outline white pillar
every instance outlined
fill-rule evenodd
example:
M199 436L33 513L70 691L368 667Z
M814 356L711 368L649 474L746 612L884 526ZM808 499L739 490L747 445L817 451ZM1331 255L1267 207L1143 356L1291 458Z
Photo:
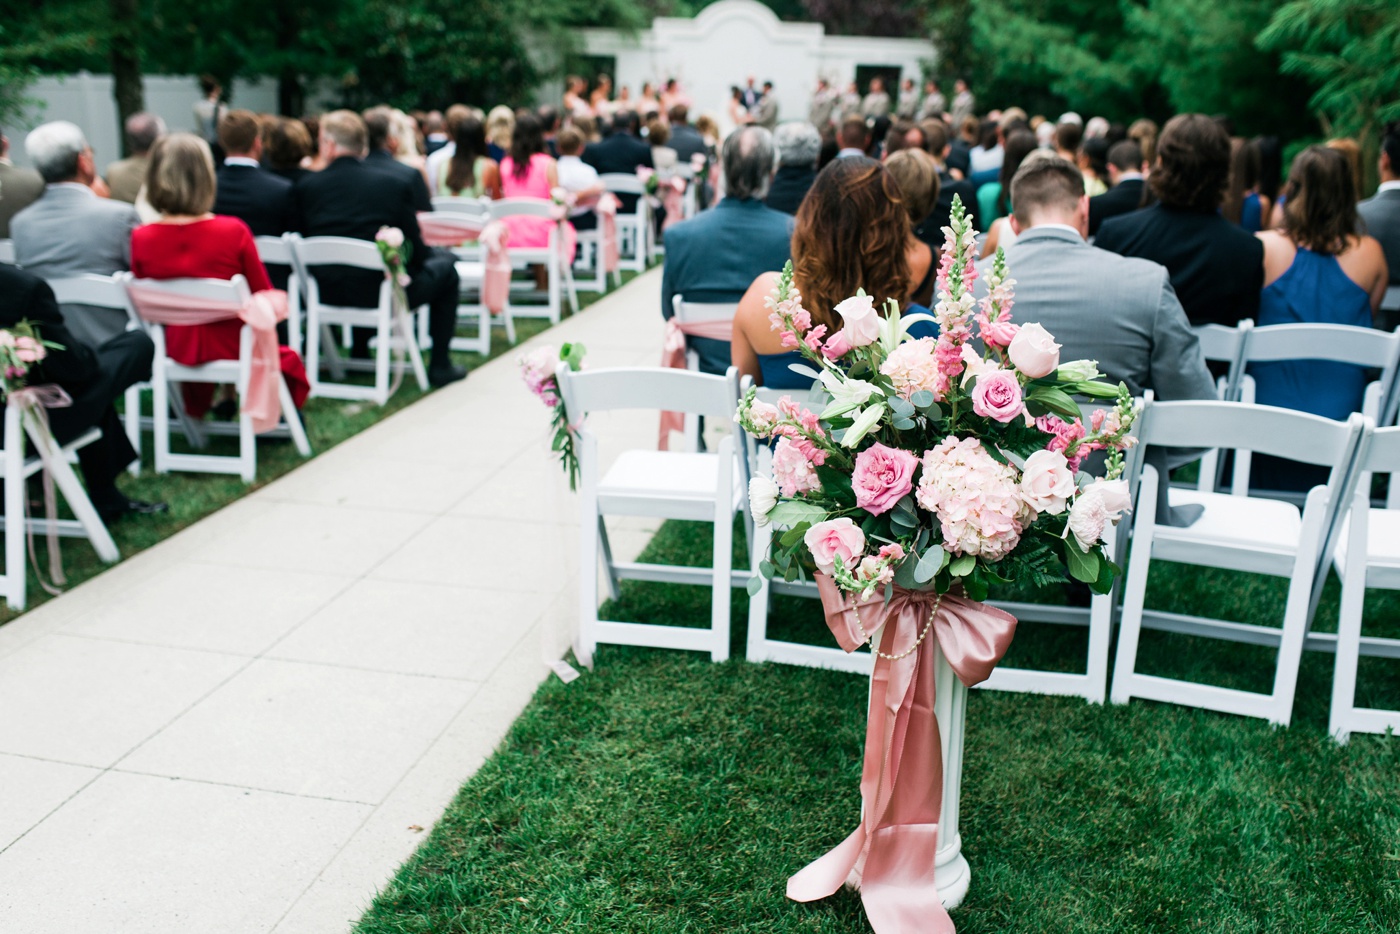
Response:
M968 691L950 667L937 643L934 639L935 643L936 689L935 715L940 729L944 772L944 791L939 825L938 846L935 863L935 880L939 895L945 907L952 910L961 904L969 888L971 875L969 864L961 852L961 838L959 830L959 813L967 699Z

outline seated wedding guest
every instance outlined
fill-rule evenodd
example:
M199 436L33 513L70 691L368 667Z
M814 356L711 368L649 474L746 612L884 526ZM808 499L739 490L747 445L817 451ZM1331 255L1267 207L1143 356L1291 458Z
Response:
M987 231L987 237L982 250L981 256L994 255L998 246L1008 246L1015 241L1015 234L1006 219L1012 208L1010 197L1010 182L1028 155L1038 150L1035 135L1026 128L1011 131L1005 144L999 181L984 185L977 192L977 207L976 216L979 228Z
M840 147L835 158L866 157L872 142L871 130L864 117L850 116L843 120L840 126L837 137Z
M958 131L949 142L950 150L945 162L947 167L957 179L966 179L971 170L971 148L978 143L980 123L975 116L968 116L957 120L953 120L950 125Z
M669 146L670 136L670 128L665 122L659 119L654 119L648 124L647 135L647 142L652 150L653 164L656 169L662 171L672 169L678 164L678 155L675 149Z
M469 198L486 198L497 199L503 196L498 164L486 154L487 150L484 126L474 115L467 114L455 123L456 133L450 156L436 164L438 173L434 190L435 195Z
M1264 247L1264 282L1257 322L1259 326L1300 323L1324 323L1369 328L1388 286L1389 273L1382 247L1373 237L1356 235L1358 218L1350 167L1344 154L1324 146L1311 146L1295 157L1287 180L1283 230L1258 233ZM1254 363L1248 369L1256 384L1256 403L1299 410L1342 421L1361 408L1368 373L1362 367L1318 360ZM1250 483L1265 489L1303 491L1326 481L1327 470L1255 454Z
M137 278L164 279L191 278L230 279L241 273L254 293L273 288L247 224L238 218L214 214L216 178L209 144L194 134L179 133L161 138L152 149L147 185L149 202L160 215L156 222L139 227L131 234L131 271ZM192 366L215 360L238 359L242 321L232 319L204 325L165 327L166 354L177 363ZM297 408L302 406L310 390L304 366L297 352L283 345L280 350L282 372ZM214 385L193 383L183 386L187 412L197 419L210 408Z
M413 193L415 211L424 212L432 211L431 198L423 175L420 170L398 160L397 155L408 140L403 137L404 129L396 118L396 111L386 106L378 106L364 112L363 117L368 133L368 152L364 159L365 166L384 172L408 185Z
M1111 145L1108 154L1107 171L1111 186L1107 192L1090 198L1089 233L1091 237L1096 236L1103 222L1109 218L1132 212L1142 206L1145 185L1144 164L1139 144L1130 138Z
M459 282L452 253L424 247L417 220L412 186L362 162L369 134L361 117L352 111L340 110L322 117L320 147L330 160L325 169L300 179L293 191L298 230L304 237L337 236L373 241L382 225L401 229L409 249L407 298L410 306L429 305L429 332L434 344L428 370L429 384L440 387L466 377L466 370L452 364L448 346L456 328ZM356 307L375 307L383 274L372 270L343 270L320 281L321 299L329 304ZM369 330L357 328L352 353L368 356Z
M90 345L67 328L49 286L36 274L0 264L0 327L11 328L24 319L34 325L40 337L60 346L49 349L46 359L35 365L28 377L30 384L53 383L67 391L73 404L46 410L52 433L60 445L72 442L92 428L100 428L102 437L78 450L77 456L89 498L104 521L110 523L127 515L163 513L169 510L167 504L129 499L118 488L115 481L137 457L113 404L130 386L151 378L154 347L151 339L143 330L126 331L99 345Z
M423 122L423 128L425 143L425 155L430 156L449 142L451 137L447 133L443 114L436 110L426 113Z
M669 108L668 115L670 127L670 147L675 150L678 158L682 163L688 163L697 155L703 156L707 154L706 142L698 129L688 123L689 107L683 102L674 104Z
M560 127L560 116L558 108L548 105L543 105L536 109L536 114L541 123L543 137L545 144L545 151L553 158L558 158L557 137Z
M811 124L803 121L790 121L779 125L773 135L779 166L764 203L769 207L787 214L795 214L803 198L816 178L816 167L821 148L821 137Z
M592 230L597 228L597 216L592 205L606 189L600 182L598 173L580 158L584 145L584 137L575 127L564 127L558 134L557 143L560 154L556 164L558 184L576 197L576 205L570 212L570 221L577 230Z
M938 170L933 158L921 149L908 149L897 152L885 161L886 168L895 182L904 208L910 219L911 224L905 247L912 286L906 298L907 302L927 308L932 307L938 255L935 249L917 238L913 232L913 224L927 217L937 202L939 190Z
M131 156L108 165L105 177L112 199L135 204L145 180L150 150L155 141L166 133L164 121L153 113L139 112L127 118L124 128Z
M267 169L271 173L294 183L309 172L302 164L313 152L312 139L304 122L283 117L275 117L267 127L263 153Z
M38 172L31 169L15 167L9 157L10 140L0 131L0 239L11 237L9 224L14 215L39 198L45 190L45 182Z
M1386 128L1381 142L1378 164L1380 184L1375 196L1357 205L1358 212L1366 226L1366 233L1376 238L1383 250L1390 272L1391 286L1400 286L1400 123L1394 123Z
M90 186L96 172L92 150L78 126L61 121L43 124L28 134L25 144L28 157L46 183L42 196L12 218L11 227L17 262L31 273L50 280L87 274L108 275L129 269L131 234L140 221L131 204L99 197ZM125 331L130 317L123 310L66 304L62 309L68 331L92 346L100 345Z
M828 338L842 327L834 308L862 288L882 308L887 297L906 303L911 283L907 250L910 224L893 176L881 163L868 159L837 159L822 170L798 212L792 238L793 281L815 326L825 326ZM779 333L771 328L766 301L779 281L778 271L766 271L755 279L741 299L733 325L731 359L742 375L752 376L757 384L774 388L808 388L813 380L790 371L789 365L803 361L799 352L783 346Z
M680 295L685 301L705 303L737 303L759 274L781 269L790 257L793 218L763 205L774 172L775 158L772 134L758 126L747 126L735 131L724 142L721 158L725 196L710 210L672 226L667 232L662 288L662 314L667 320L673 316L673 296ZM698 337L686 339L688 346L699 354L701 371L723 375L730 364L730 349L726 341Z
M1094 245L1121 255L1152 260L1168 268L1174 290L1193 325L1212 323L1234 326L1242 319L1256 317L1263 280L1263 248L1261 242L1220 215L1219 210L1229 180L1230 144L1224 129L1212 118L1199 114L1182 114L1168 122L1156 144L1157 158L1147 182L1158 203L1148 208L1106 220L1099 229Z
M1079 150L1077 164L1085 178L1086 191L1091 198L1105 193L1108 189L1107 155L1110 145L1104 134L1085 139Z
M1054 147L1058 155L1066 160L1077 165L1079 150L1083 140L1083 127L1075 114L1062 115L1056 126L1054 138Z
M437 193L436 181L442 177L446 161L451 158L455 150L455 142L461 121L468 117L475 117L483 126L483 141L480 154L486 155L484 136L484 117L476 111L462 104L454 104L446 110L444 121L447 139L444 145L427 155L425 166L425 176L431 189Z
M498 105L490 110L485 123L488 146L488 155L499 163L504 159L510 150L512 135L515 123L515 113L508 106Z
M603 140L586 146L582 156L583 161L594 168L600 175L611 174L621 174L634 175L639 167L654 168L652 149L636 135L639 127L638 119L633 111L622 109L613 114L611 124L612 132ZM619 211L626 214L635 210L638 196L631 194L618 194Z
M989 119L980 124L978 132L978 144L969 151L969 166L971 175L997 170L1001 167L1004 157L1004 149L1002 144L999 123Z
M249 110L231 110L219 120L218 133L219 141L226 154L224 163L217 171L217 193L213 208L214 213L238 218L244 222L255 236L280 236L293 228L292 181L262 168L260 163L263 153L258 117Z
M1364 187L1361 160L1361 148L1355 139L1348 137L1340 137L1327 140L1324 145L1328 148L1340 152L1346 160L1353 180L1354 200L1359 202L1364 197ZM1282 221L1279 226L1283 226Z
M1230 179L1221 210L1222 215L1248 232L1255 233L1262 229L1263 221L1271 215L1271 206L1259 191L1260 158L1258 149L1252 142L1240 137L1232 137L1231 142L1231 162Z
M499 171L504 197L549 199L553 189L559 185L556 162L544 150L542 128L539 119L531 112L523 110L516 116L512 137L510 153L502 160ZM509 232L508 244L522 248L546 247L558 226L551 218L515 215L504 219ZM564 263L572 263L574 236L566 221L564 240ZM541 267L536 273L541 279L545 270Z
M965 210L975 218L977 211L975 187L968 181L954 177L946 164L951 150L947 125L940 120L927 120L919 126L925 135L926 149L938 165L939 173L939 192L937 201L931 213L923 220L915 224L914 235L935 250L940 248L945 239L941 229L949 224L954 197L960 198Z

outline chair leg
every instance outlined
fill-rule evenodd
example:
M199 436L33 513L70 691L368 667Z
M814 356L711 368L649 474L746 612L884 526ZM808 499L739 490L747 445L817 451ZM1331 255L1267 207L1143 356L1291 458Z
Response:
M426 392L429 388L426 370L422 357L422 352L415 339L411 330L407 325L406 321L401 326L402 335L405 345L405 353L410 367L421 391Z
M1347 547L1347 562L1343 574L1333 686L1329 717L1329 732L1338 743L1346 744L1350 737L1350 715L1355 706L1355 690L1363 617L1366 577L1366 555L1369 502L1368 491L1359 490L1353 504Z
M575 641L575 655L580 663L591 669L597 645L596 634L598 619L598 580L600 540L598 530L602 522L596 495L596 460L597 452L596 441L586 434L582 441L580 456L580 552L579 575L580 597L577 635Z
M284 378L279 378L279 398L284 420L297 451L304 457L310 457L312 452L300 414L295 407L290 391Z
M762 645L766 640L766 625L769 612L770 582L761 576L758 591L750 596L749 604L746 658L751 663L766 661L766 653ZM759 575L759 563L769 555L773 534L772 526L766 525L755 529L750 539L750 567L753 574Z
M61 449L47 433L42 434L26 425L31 440L36 448L46 448L54 482L68 504L76 519L80 522L100 559L107 563L113 563L120 559L119 550ZM24 522L15 522L21 531L23 536ZM25 485L21 483L16 485L21 491Z
M169 471L170 438L169 433L171 394L171 385L169 381L158 376L153 381L154 463L156 474L163 474Z
M4 502L7 521L4 529L5 545L5 564L3 580L3 592L10 609L23 612L27 604L27 570L25 549L26 533L24 522L26 486L23 480L24 448L24 432L19 427L20 412L16 409L6 412L4 463L5 467Z
M513 318L509 302L507 302L501 313L504 320L504 325L508 341L512 345L516 344L517 340Z
M1110 698L1112 704L1126 704L1132 695L1132 683L1145 603L1145 594L1151 558L1152 530L1155 524L1156 500L1160 479L1153 467L1144 467L1137 500L1137 512L1133 528L1133 545L1128 568L1122 617Z
M600 514L598 518L598 547L603 557L603 569L608 585L608 599L617 600L617 568L613 566L612 544L608 540L608 525Z
M723 662L729 658L731 611L731 577L733 542L733 462L732 439L727 437L719 444L718 456L719 460L715 506L714 527L712 598L712 628L714 641L711 653L713 662Z
M141 451L141 389L139 384L128 387L125 393L123 418L125 433L136 454L136 458L128 467L128 473L132 476L139 476L141 467L140 455Z
M1296 559L1287 597L1275 678L1270 705L1274 712L1269 722L1286 728L1290 721L1303 649L1311 619L1311 599L1318 563L1317 546L1307 549L1300 549ZM1315 494L1310 493L1303 514L1303 525L1300 541L1318 543L1323 535L1320 527L1325 509L1325 493Z
M392 362L391 319L387 316L381 313L377 328L377 337L375 355L375 401L382 406L387 403L389 393L391 360Z
M251 417L239 411L240 475L245 482L252 483L256 476L256 463L257 437L254 432Z

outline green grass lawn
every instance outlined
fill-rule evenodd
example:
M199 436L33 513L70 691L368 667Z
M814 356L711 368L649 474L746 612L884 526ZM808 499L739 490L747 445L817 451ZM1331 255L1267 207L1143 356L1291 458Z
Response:
M119 478L119 487L131 498L169 503L170 511L163 515L124 518L109 528L124 559L134 555L252 491L272 481L305 462L289 442L259 442L256 481L246 485L238 476L180 473L157 475L153 472L152 437L148 432L143 440L143 469L140 476ZM406 374L401 386L386 405L319 398L308 400L303 414L314 457L423 397L411 374ZM64 539L61 549L69 585L77 585L106 569L86 539ZM455 362L474 368L493 358L515 351L499 328L494 331L490 358L474 354L453 354ZM548 319L519 317L515 318L518 344L549 328ZM30 571L28 578L28 605L31 610L49 599ZM209 454L236 454L236 438L210 438ZM47 575L47 550L41 535L36 537L39 565ZM20 615L0 602L0 625ZM585 308L603 296L580 290L580 305ZM171 429L176 448L184 442L177 429ZM371 382L371 374L355 374L348 378ZM143 408L148 415L152 407L148 392ZM635 273L623 273L624 284L635 277Z
M359 923L358 934L521 932L844 934L869 931L857 897L849 891L807 906L784 898L787 877L844 837L857 823L867 684L860 676L735 660L716 666L697 653L603 647L594 670L568 686L550 677L497 751L465 785L433 832ZM973 870L972 890L954 918L960 932L1220 932L1400 932L1400 740L1362 735L1340 748L1325 735L1332 657L1310 653L1304 660L1293 727L1277 731L1260 721L1139 701L1120 707L1088 705L1080 700L974 691L970 697L962 817L963 846ZM1154 569L1147 605L1277 625L1286 581L1165 565ZM1269 683L1272 651L1147 632L1141 650L1145 670L1256 689ZM706 626L709 602L697 588L628 582L609 618ZM1086 642L1083 629L1022 625L1008 662L1082 671ZM813 600L776 599L770 629L782 638L832 645ZM672 522L649 545L647 560L707 562L706 527ZM1396 664L1362 664L1361 702L1400 705ZM1368 633L1400 635L1400 599L1374 592L1368 602ZM735 590L733 652L742 657L746 598ZM1335 630L1337 583L1331 580L1317 627Z

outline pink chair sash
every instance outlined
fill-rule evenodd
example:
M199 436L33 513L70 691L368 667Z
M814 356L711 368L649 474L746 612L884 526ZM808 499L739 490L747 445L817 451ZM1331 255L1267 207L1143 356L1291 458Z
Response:
M684 220L684 193L687 185L683 179L677 177L662 185L662 198L665 215L662 227L663 231L674 224Z
M664 367L686 369L686 336L708 338L727 342L732 338L733 319L716 319L683 323L673 317L667 320L661 365ZM661 415L658 450L669 450L669 439L671 431L684 429L684 413L664 410Z
M456 247L468 242L478 240L485 226L478 220L462 215L458 217L445 217L440 213L420 212L417 217L423 242L428 246L443 247Z
M276 324L288 316L287 294L281 290L266 290L253 293L245 304L207 300L129 284L126 289L133 306L143 320L161 325L198 326L238 318L254 332L249 386L241 401L242 411L252 419L254 431L260 434L276 429L281 417L279 389L281 376Z
M619 205L618 199L612 193L604 192L599 198L594 210L599 219L601 260L605 272L610 274L617 272L620 257L616 224L616 216Z
M828 897L848 882L860 888L868 920L875 934L901 934L912 931L953 934L954 926L935 888L935 862L944 783L940 729L933 712L936 696L934 639L925 639L916 651L896 661L877 655L871 688L861 788L864 810L861 825L844 841L788 879L787 897L804 902ZM858 629L872 632L883 624L880 649L887 656L907 652L934 614L931 633L958 679L970 687L987 679L1012 642L1017 621L1005 612L949 593L937 604L937 594L896 588L888 605L880 594L859 603L839 591L829 575L818 575L817 581L828 626L845 652L855 651L864 641ZM856 626L854 607L860 612L860 627Z
M479 241L486 251L482 291L482 301L492 315L499 314L505 309L509 294L512 269L506 246L509 239L509 229L502 221L493 220L480 231Z

